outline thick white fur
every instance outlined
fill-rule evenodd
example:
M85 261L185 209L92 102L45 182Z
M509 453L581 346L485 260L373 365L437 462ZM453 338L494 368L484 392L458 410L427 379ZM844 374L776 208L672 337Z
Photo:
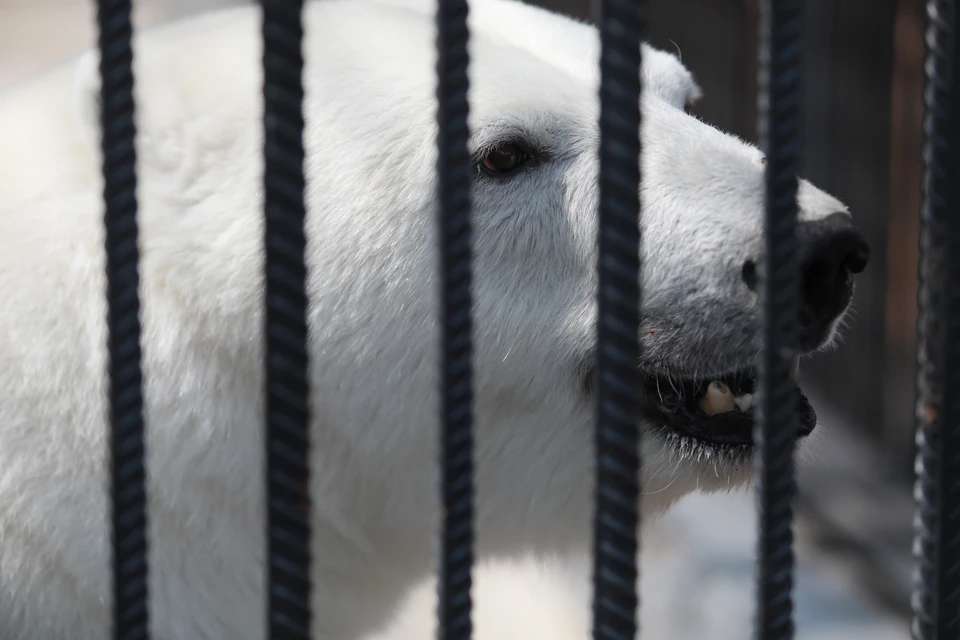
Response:
M473 637L477 640L588 640L591 636L589 564L580 557L571 565L537 557L528 556L518 560L482 563L475 567L472 592L473 602ZM437 600L436 581L431 578L420 583L414 588L397 615L383 632L376 633L366 640L426 640L437 637Z
M316 635L323 640L352 640L383 626L410 586L432 571L437 526L438 326L434 180L434 4L425 0L328 0L306 8L309 275L312 380ZM263 551L260 39L258 10L244 7L141 34L136 42L144 342L148 436L152 625L157 639L259 639L263 630ZM479 178L475 189L478 518L480 555L581 551L588 547L592 494L592 401L578 386L594 339L598 37L594 28L509 0L471 2L471 122L477 147L518 132L548 150L549 161L506 182ZM110 602L106 486L105 316L95 59L91 55L0 95L0 142L6 162L0 177L0 608L4 640L92 640L106 637ZM683 104L700 92L676 56L646 48L644 73L644 150L645 368L667 375L719 372L748 363L756 353L757 298L740 282L739 265L758 251L762 196L761 152L683 113ZM693 489L727 489L746 480L747 468L678 440L647 437L644 510L656 513ZM844 210L841 203L804 182L799 196L805 219Z

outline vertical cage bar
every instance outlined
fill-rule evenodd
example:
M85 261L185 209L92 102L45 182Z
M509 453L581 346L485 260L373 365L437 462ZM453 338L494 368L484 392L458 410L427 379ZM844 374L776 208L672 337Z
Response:
M912 633L914 640L957 640L960 636L960 395L957 391L960 380L960 87L960 46L956 43L960 28L960 11L955 0L930 0L926 3L927 15L924 105L924 171L921 215L918 311L917 446L915 495L917 503L914 525L915 580L912 602L914 614Z
M639 521L640 434L639 426L640 284L640 148L641 40L644 24L644 3L638 0L603 0L600 18L601 47L600 68L600 191L598 245L599 306L597 354L596 457L596 499L594 520L593 637L597 640L631 640L637 637Z
M439 639L444 640L469 640L472 635L472 571L474 559L474 494L472 328L472 246L468 104L469 29L467 0L438 0L436 19L437 33L437 87L439 236L442 328L441 461L442 531L438 588Z
M303 0L262 0L264 125L265 263L266 290L265 343L266 431L268 636L271 640L309 638L311 627L309 453L309 414L308 389L305 203L304 199L303 90L302 20Z
M798 348L800 278L795 234L798 210L796 199L801 147L801 36L803 3L799 0L763 0L760 61L759 136L767 157L765 180L764 255L759 264L759 286L763 318L763 345L758 368L758 400L756 407L756 468L758 488L758 513L757 612L755 635L760 640L788 640L795 636L792 595L794 562L793 541L793 503L796 493L794 453L799 426L791 365Z
M101 117L102 170L104 181L106 273L107 286L108 370L110 430L109 445L112 528L113 610L113 637L119 640L148 638L148 581L147 518L139 282L139 256L137 210L136 139L131 12L131 0L99 0L97 5Z

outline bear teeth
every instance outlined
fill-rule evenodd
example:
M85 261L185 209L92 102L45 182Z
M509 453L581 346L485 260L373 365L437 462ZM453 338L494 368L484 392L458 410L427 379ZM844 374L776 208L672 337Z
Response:
M747 393L740 396L736 396L734 399L734 403L740 411L745 412L749 411L752 405L753 397L753 393Z
M733 411L737 409L741 412L748 412L751 408L754 396L751 392L735 396L727 385L719 381L713 381L709 384L706 392L700 401L700 407L706 415L710 416ZM794 357L791 366L791 377L796 381L799 371L799 357Z
M742 412L748 412L753 402L753 393L746 393L735 397L727 385L718 381L714 381L709 384L706 392L700 401L700 408L709 416L725 413L738 409Z
M712 381L708 386L707 390L700 402L701 409L709 416L732 411L736 406L736 398L726 384L718 381Z

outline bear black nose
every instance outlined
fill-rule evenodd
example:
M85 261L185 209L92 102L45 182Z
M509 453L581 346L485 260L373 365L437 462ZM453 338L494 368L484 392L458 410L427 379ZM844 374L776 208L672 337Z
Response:
M832 322L842 313L849 303L853 292L853 275L863 271L868 263L870 250L863 236L853 224L850 216L845 213L834 213L822 219L798 223L796 231L797 243L801 267L801 326L800 347L806 351L817 347L827 336ZM756 263L749 259L743 266L742 275L745 282L751 290L756 291L757 283Z

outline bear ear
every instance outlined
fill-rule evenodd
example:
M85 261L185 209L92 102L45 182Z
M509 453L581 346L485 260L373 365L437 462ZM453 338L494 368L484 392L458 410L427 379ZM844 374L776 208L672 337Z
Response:
M73 112L84 138L92 145L99 145L100 129L100 116L101 104L100 93L101 81L99 71L99 51L93 50L83 54L76 64L73 79Z

